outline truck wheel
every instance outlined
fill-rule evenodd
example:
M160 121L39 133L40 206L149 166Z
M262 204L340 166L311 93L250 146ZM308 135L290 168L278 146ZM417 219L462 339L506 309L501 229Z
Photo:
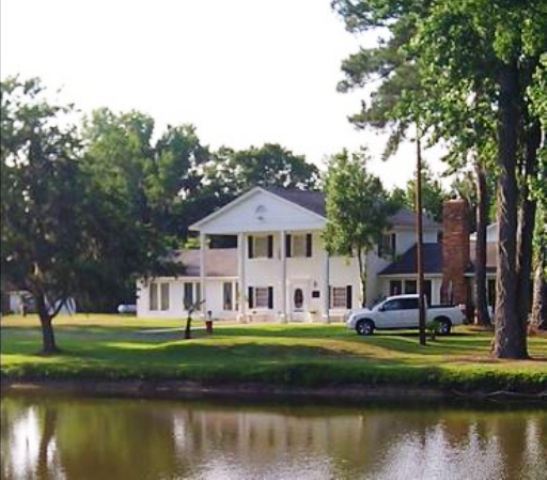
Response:
M374 325L372 321L364 319L365 320L359 320L356 325L356 330L359 335L365 336L372 335L374 331Z
M451 332L451 328L452 326L451 321L445 318L440 318L435 320L438 322L438 334L441 335L449 335Z

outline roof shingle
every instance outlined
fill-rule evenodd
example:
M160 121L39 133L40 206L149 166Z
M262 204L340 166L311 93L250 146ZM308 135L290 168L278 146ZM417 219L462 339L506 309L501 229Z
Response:
M321 216L326 217L325 197L323 192L301 190L295 189L288 189L277 187L268 187L263 189L284 199L301 206ZM412 227L415 225L416 219L415 213L403 207L388 219L392 225ZM424 228L440 228L440 225L436 222L428 215L423 213L423 224Z

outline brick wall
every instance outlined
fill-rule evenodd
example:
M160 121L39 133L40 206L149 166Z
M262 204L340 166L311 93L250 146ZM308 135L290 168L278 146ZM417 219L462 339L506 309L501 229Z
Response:
M464 275L470 265L469 222L469 208L466 200L461 199L447 200L443 206L443 246L442 250L443 260L443 280L441 290L442 303L469 304L471 299L469 283Z

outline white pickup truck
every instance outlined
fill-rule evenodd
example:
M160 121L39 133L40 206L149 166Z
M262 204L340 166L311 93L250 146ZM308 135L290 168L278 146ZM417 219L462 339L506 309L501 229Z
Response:
M348 328L354 330L360 335L372 335L376 329L411 329L419 327L419 315L418 302L419 298L417 294L408 294L389 297L370 308L355 309L350 312L346 324ZM446 335L450 333L452 327L465 322L464 306L426 306L426 323L433 321L438 321L438 333Z

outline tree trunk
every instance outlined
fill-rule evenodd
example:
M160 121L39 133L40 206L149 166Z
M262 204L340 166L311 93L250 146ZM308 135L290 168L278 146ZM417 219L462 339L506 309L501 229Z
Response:
M477 226L477 230L475 270L476 305L477 309L477 324L486 326L491 324L488 311L486 271L487 255L487 228L489 203L486 179L486 174L484 166L477 159L476 168L477 206L476 218Z
M185 331L185 339L191 339L191 322L192 318L190 313L187 317Z
M43 293L35 296L39 318L40 320L42 331L42 337L43 345L41 353L44 355L50 355L58 353L60 351L56 345L52 322L53 317L49 313L47 305Z
M419 341L420 345L426 345L426 316L424 300L424 283L423 260L423 233L422 200L422 170L421 147L421 138L418 123L415 128L417 132L416 139L417 156L416 181L416 195L417 245L417 289L419 297L418 309L419 331Z
M547 283L545 280L546 254L544 250L541 254L535 270L534 286L532 312L532 323L537 327L544 330L547 330Z
M516 177L517 157L517 133L520 116L518 105L519 93L517 62L508 65L501 65L499 79L500 92L499 97L498 140L498 160L500 171L498 183L498 194L497 215L499 234L496 284L497 296L495 319L494 353L497 358L527 359L526 338L518 317L516 253L517 215L518 193Z
M361 307L365 308L367 300L366 296L367 276L366 266L363 260L363 253L361 249L358 249L357 254L358 263L360 280L361 300ZM366 253L365 255L365 261L366 259Z
M537 153L541 140L541 129L538 122L533 122L529 129L525 130L526 138L526 149L523 175L522 200L520 212L517 248L517 296L518 300L517 311L523 334L522 338L526 341L532 282L531 284L533 252L533 240L536 212L536 200L529 193L529 182L537 176Z

